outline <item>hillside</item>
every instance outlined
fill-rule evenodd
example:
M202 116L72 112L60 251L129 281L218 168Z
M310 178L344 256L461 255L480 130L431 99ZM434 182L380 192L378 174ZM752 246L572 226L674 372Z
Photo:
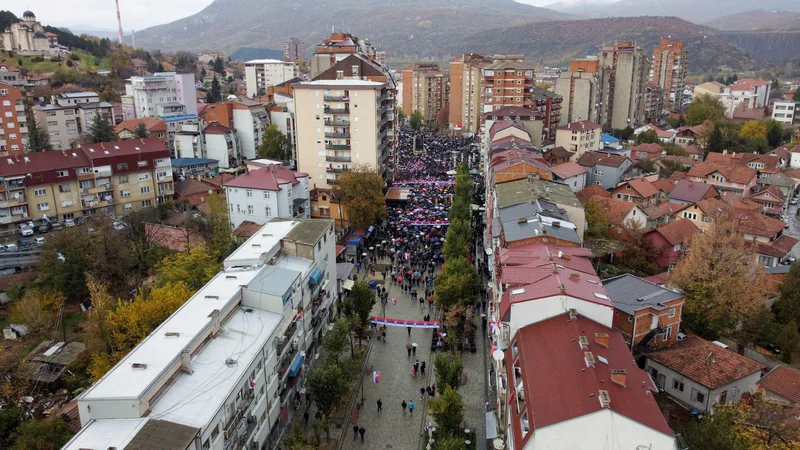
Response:
M704 24L727 32L728 31L744 31L767 30L800 30L800 12L780 11L766 11L760 10L731 14L716 18Z
M796 1L776 0L760 0L756 2L748 0L623 0L608 4L599 4L595 1L571 2L555 2L545 7L554 10L596 18L607 17L629 17L653 15L674 16L696 23L702 24L725 15L749 11L757 9L767 10L800 11L800 2Z
M484 52L503 52L524 53L527 59L538 63L564 65L571 59L597 53L604 43L610 44L618 40L635 40L649 55L661 37L670 36L674 39L685 40L689 57L689 73L716 73L719 66L726 65L736 70L751 68L755 63L743 50L713 35L710 29L677 18L663 17L633 17L628 18L595 19L576 21L558 21L539 24L535 26L522 26L503 28L473 35L444 49L448 53L456 54L469 51Z
M778 64L789 63L789 61L797 58L800 53L800 30L795 31L737 31L719 32L718 37L741 48L754 58L758 63L765 64Z
M141 30L136 33L137 46L165 51L185 50L218 49L231 53L242 47L271 48L282 48L283 41L289 37L301 38L309 47L329 35L331 28L352 27L351 32L359 37L370 38L393 55L441 56L440 48L455 43L472 33L504 26L512 26L552 20L568 20L575 16L517 3L512 0L438 0L434 2L426 0L298 0L291 2L275 0L217 0L198 14L167 24Z

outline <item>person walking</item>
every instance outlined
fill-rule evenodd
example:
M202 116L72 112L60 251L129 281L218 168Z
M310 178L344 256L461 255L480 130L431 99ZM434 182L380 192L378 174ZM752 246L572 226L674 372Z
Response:
M412 347L411 344L408 344L406 345L408 356L409 359L411 356L412 351Z
M356 423L353 427L354 439L353 438L354 442L358 437L359 427Z
M408 404L408 408L411 415L413 415L414 403L412 399Z
M401 404L403 410L403 414L405 414L406 410L407 404L405 400L403 400Z
M365 428L362 426L361 426L358 431L360 435L361 439L361 443L363 444L364 442Z
M383 341L385 344L386 342L386 337L387 333L385 328L381 330Z
M308 426L309 421L310 417L310 415L308 411L306 411L303 416L304 424L304 426Z
M377 409L378 411L382 411L382 401L383 400L379 399L377 401Z
M425 374L426 362L424 361L422 361L420 367L420 373L423 377Z
M419 371L419 360L417 359L414 364L414 371L417 372Z
M411 371L412 377L416 377L416 373L417 369L416 365L413 365L411 369Z
M408 326L407 329L408 336L410 337L411 333L411 331L412 327Z
M416 343L412 343L412 355L414 356L416 355L417 345Z
M420 400L423 400L426 393L425 387L421 387L420 390Z

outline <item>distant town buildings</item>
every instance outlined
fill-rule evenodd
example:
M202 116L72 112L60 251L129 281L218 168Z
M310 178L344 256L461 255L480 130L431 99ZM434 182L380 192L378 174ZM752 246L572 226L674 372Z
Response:
M299 76L299 69L296 63L289 61L283 61L272 59L259 59L245 62L245 76L247 96L252 98L260 96L265 94L267 87L277 85L283 83Z
M402 71L402 109L408 115L418 111L427 123L437 122L437 114L446 106L449 99L449 74L436 63L418 63L406 67Z
M291 38L284 42L284 59L288 61L295 62L299 60L305 60L305 44L302 40L295 38Z
M687 53L683 41L679 40L661 39L658 46L654 47L652 65L650 71L650 79L658 87L664 90L663 107L670 111L681 111L683 107L683 93L688 65Z

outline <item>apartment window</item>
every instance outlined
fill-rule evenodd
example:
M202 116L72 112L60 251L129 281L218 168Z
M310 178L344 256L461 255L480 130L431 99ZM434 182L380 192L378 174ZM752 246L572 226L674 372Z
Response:
M684 390L684 384L681 380L675 379L673 379L673 389L678 391L683 392Z
M266 208L265 206L265 213L267 217L271 217L272 215L271 211L271 207L267 206Z
M696 402L701 404L705 404L705 393L699 391L693 388L691 394L691 399Z
M683 214L684 218L689 218L687 219L695 220L697 219L697 215L696 213L684 212Z
M59 185L59 192L63 193L72 191L71 190L71 186L68 184L63 184Z
M246 197L251 198L252 198L253 194L253 193L252 189L247 189L246 192Z
M673 318L674 317L676 313L676 309L675 308L671 308L669 311L668 317L671 318Z
M144 194L150 193L150 186L146 186L141 188L141 193Z
M264 194L264 198L266 199L270 199L270 193L269 191L265 191Z
M254 209L253 205L247 205L248 215L254 215Z
M150 179L149 174L150 173L140 173L138 177L139 181L145 181Z
M152 206L152 201L150 200L145 200L143 201L142 202L142 207L148 207Z
M213 429L212 430L211 435L211 439L212 443L216 441L216 440L219 435L219 423L215 424Z
M671 332L672 328L670 327L666 327L664 332L662 335L662 339L664 342L668 341L671 335Z
M57 171L57 177L67 177L68 175L68 171Z
M122 175L118 177L118 183L121 184L128 183L128 176L126 175Z
M37 204L37 210L40 211L45 211L50 209L49 207L49 203L45 202L43 203L41 203Z
M287 190L287 195L290 200L292 197L292 189L290 186Z
M127 163L121 163L117 164L117 169L120 170L124 170L128 169L128 167Z
M148 161L138 161L137 164L138 167L146 167L148 165L147 162Z
M122 190L120 193L121 197L126 198L131 196L131 194L130 190Z
M34 192L35 196L39 197L40 196L45 196L46 194L46 189L36 189Z
M79 181L79 185L81 189L89 189L93 187L93 182L90 180Z

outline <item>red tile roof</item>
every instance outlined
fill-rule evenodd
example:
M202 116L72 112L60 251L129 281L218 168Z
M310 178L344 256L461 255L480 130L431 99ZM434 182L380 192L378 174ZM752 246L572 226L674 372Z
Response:
M531 432L523 438L521 433L515 433L516 448L523 448L527 440L539 430L549 426L581 418L605 410L599 399L600 390L607 391L610 401L607 408L613 414L619 414L654 431L670 436L674 436L652 395L657 391L651 378L636 365L624 340L618 332L583 317L570 320L568 313L521 328L516 335L515 341L506 351L506 359L510 373L515 364L519 365ZM612 381L612 370L626 370L624 385ZM608 335L608 346L603 346L595 342L597 334ZM589 340L588 348L582 349L577 341L583 335ZM585 352L591 352L595 362L587 368ZM512 406L513 419L518 423L516 408ZM511 397L518 395L511 386ZM581 426L576 424L574 428L577 432ZM518 355L514 355L514 348L518 349Z
M760 363L718 346L697 336L689 336L685 340L678 342L669 348L650 353L647 357L690 379L710 389L715 389L729 384L761 370L764 366Z
M646 126L653 130L659 138L671 138L675 135L675 131L667 131L660 128L652 124L647 124Z
M635 159L638 158L638 153L646 153L650 159L656 159L663 155L664 149L661 145L654 143L644 143L636 146L631 149L631 157Z
M608 299L605 289L600 282L599 277L593 274L583 274L577 279L572 278L570 270L558 270L555 266L545 271L537 271L536 275L531 277L534 281L505 292L501 300L501 317L507 317L513 304L537 300L562 295L613 308L612 302Z
M699 231L699 228L689 219L682 218L662 226L650 232L651 233L659 233L672 245L687 244L693 235Z
M510 128L514 128L519 130L525 133L525 135L528 135L528 131L521 125L516 122L508 120L498 120L492 124L489 133L490 138L492 138L500 131Z
M778 365L757 382L761 387L775 393L796 403L800 403L800 370L786 365Z
M85 154L91 159L112 159L119 156L132 155L141 155L149 153L162 152L167 152L170 150L163 141L155 136L151 136L143 139L132 139L108 142L97 144L87 144L82 147Z
M756 246L755 249L757 253L764 255L772 256L778 258L782 258L786 256L797 243L799 240L788 235L782 235L774 241L770 243L754 242Z
M627 201L611 198L606 198L597 196L591 199L600 205L604 210L606 218L610 224L618 225L622 225L625 219L632 209L638 205Z
M757 174L756 170L746 167L739 166L735 167L724 165L705 162L699 162L692 167L687 174L691 177L706 177L716 172L721 173L728 181L746 185L751 182L755 178Z
M720 196L712 184L697 182L690 180L680 180L675 186L670 193L670 199L684 201L692 203L696 203L706 198L712 198Z
M145 129L151 133L160 131L165 132L167 131L167 126L165 121L159 118L153 117L144 117L142 118L125 120L114 127L115 134L120 134L124 129L132 133L133 133L139 124L141 123L145 125Z
M667 193L673 192L672 191L677 184L672 180L668 179L663 179L652 183L653 187L659 190L663 190Z
M590 185L578 192L576 194L580 201L584 202L596 196L607 198L612 198L612 194L608 191L597 185Z
M294 172L277 164L273 164L263 168L255 169L224 183L224 187L231 187L250 188L275 191L281 190L280 185L287 184L295 185L299 183L298 178L307 178L309 174L298 172Z
M596 129L600 129L601 127L600 125L588 120L584 120L582 121L574 122L558 127L558 130L580 131L584 131Z
M228 133L234 130L230 128L217 122L212 122L204 128L203 131L206 134L216 135L220 135Z
M72 149L61 151L35 152L27 153L20 155L0 157L0 175L5 177L25 174L74 168L90 167L91 163L86 154L79 149Z
M658 194L658 190L645 178L637 178L628 181L627 184L638 193L645 199Z
M671 216L682 210L687 208L690 205L675 203L665 202L657 206L648 207L644 209L645 214L652 219L659 218L665 215Z
M608 167L619 167L628 159L627 156L600 152L586 152L577 161L581 166L590 167L597 165Z
M257 233L265 224L260 224L250 221L243 221L234 231L234 235L239 238L244 240L248 239Z
M570 178L578 175L587 173L586 169L575 162L571 161L567 161L567 162L554 166L550 168L551 172L559 177L559 178L564 179Z

